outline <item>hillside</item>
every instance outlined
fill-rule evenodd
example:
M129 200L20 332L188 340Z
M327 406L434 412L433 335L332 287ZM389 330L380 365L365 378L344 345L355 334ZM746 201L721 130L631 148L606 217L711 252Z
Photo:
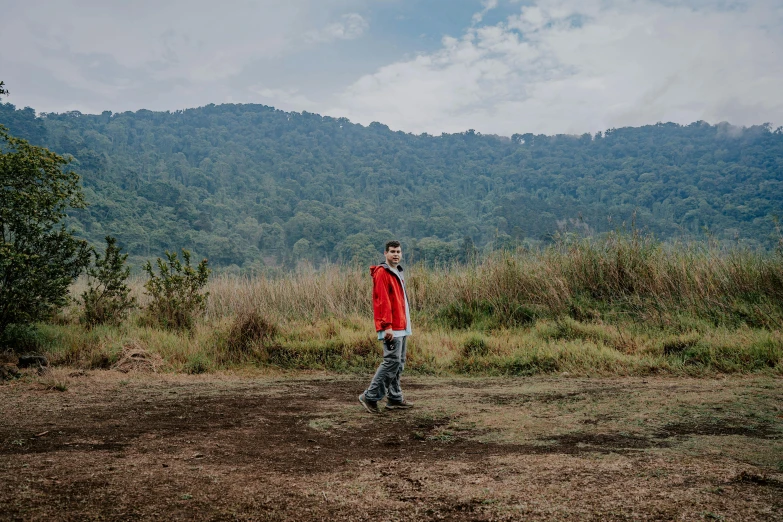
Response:
M668 123L581 136L516 134L511 139L469 132L439 136L404 134L377 123L366 126L309 113L289 113L258 105L214 105L182 111L87 115L76 112L36 116L33 110L0 103L0 122L16 135L74 157L73 167L82 175L89 209L71 214L68 225L97 245L107 233L116 236L135 263L184 246L209 259L213 266L259 269L275 265L294 266L299 260L365 262L375 259L382 241L392 236L404 239L409 260L444 261L467 257L472 251L546 242L561 233L597 234L632 224L663 239L707 237L769 249L776 242L775 218L783 209L783 131L765 125L743 128L699 122L684 126Z

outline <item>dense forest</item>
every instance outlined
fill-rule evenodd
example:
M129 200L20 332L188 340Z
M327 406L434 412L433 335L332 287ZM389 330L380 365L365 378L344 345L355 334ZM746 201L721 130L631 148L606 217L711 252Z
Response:
M398 133L377 122L364 127L341 118L282 111L260 105L215 105L175 112L141 111L90 115L74 112L36 115L33 110L0 103L0 122L14 135L73 157L71 165L82 177L88 208L71 212L67 225L98 246L107 234L115 236L134 264L184 246L216 267L248 271L294 266L300 261L365 263L376 259L384 239L402 238L408 261L443 262L466 258L478 251L546 243L564 235L594 235L632 226L663 239L707 239L768 249L777 242L776 217L783 209L783 130L764 125L744 128L698 122L685 126L670 123L617 129L582 136L515 134L511 138L468 132L438 136Z

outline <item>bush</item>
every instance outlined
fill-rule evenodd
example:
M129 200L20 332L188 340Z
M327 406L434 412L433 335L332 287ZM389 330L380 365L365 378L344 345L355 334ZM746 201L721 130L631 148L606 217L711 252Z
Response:
M0 349L6 349L18 354L23 353L30 353L39 351L42 347L44 343L42 334L37 328L31 325L25 325L11 324L0 335Z
M268 341L277 335L278 331L277 327L263 317L255 310L240 312L233 322L229 330L226 342L226 346L229 352L236 354L244 353L248 353L256 346Z
M125 283L129 275L130 268L124 265L129 254L121 254L121 248L117 247L115 238L109 236L105 238L107 243L104 256L94 251L95 261L94 267L88 267L88 290L82 293L83 309L82 321L89 329L99 324L109 324L118 325L123 321L129 310L135 306L135 298L129 296L131 290Z
M158 257L157 264L160 275L156 275L149 260L143 268L150 278L144 286L152 300L146 309L147 317L154 323L170 329L185 330L193 327L195 317L204 311L208 294L200 292L207 283L210 271L207 265L207 260L203 259L194 269L190 264L190 251L182 249L183 265L175 252L166 251L167 263Z

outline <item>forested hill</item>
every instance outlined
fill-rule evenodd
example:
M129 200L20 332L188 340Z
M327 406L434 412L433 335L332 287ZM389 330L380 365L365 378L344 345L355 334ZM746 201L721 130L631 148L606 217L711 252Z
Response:
M558 233L595 234L630 225L634 213L636 227L664 239L679 237L738 241L769 248L777 237L773 218L783 210L783 130L762 126L743 128L699 122L690 125L660 124L580 136L515 134L511 139L469 132L438 136L405 134L376 123L366 126L308 113L289 113L258 105L214 105L170 113L142 110L134 113L87 115L74 112L37 117L32 110L1 104L0 121L14 134L76 158L72 165L82 176L89 209L71 214L68 225L99 246L107 234L115 235L135 262L186 246L215 266L261 267L281 264L292 267L298 260L364 262L377 259L380 245L389 237L401 238L410 257L432 261L458 258L473 250L549 241Z

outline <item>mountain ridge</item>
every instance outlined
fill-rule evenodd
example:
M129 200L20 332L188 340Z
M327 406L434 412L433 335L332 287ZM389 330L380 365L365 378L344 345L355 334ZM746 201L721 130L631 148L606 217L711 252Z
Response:
M141 111L87 115L76 112L36 116L34 111L1 104L0 121L16 135L74 157L73 166L82 176L89 209L70 213L67 224L96 245L106 233L117 237L134 262L184 247L210 259L214 266L251 270L309 262L370 262L376 258L385 238L400 237L412 259L442 263L469 257L475 250L541 245L564 233L599 234L632 224L663 239L711 239L767 249L776 244L775 218L783 206L783 130L761 125L745 128L700 122L684 125L669 123L607 130L596 134L544 136L527 133L506 137L467 132L435 136L392 131L380 122L364 126L340 118L282 111L258 104L223 104L172 112Z

